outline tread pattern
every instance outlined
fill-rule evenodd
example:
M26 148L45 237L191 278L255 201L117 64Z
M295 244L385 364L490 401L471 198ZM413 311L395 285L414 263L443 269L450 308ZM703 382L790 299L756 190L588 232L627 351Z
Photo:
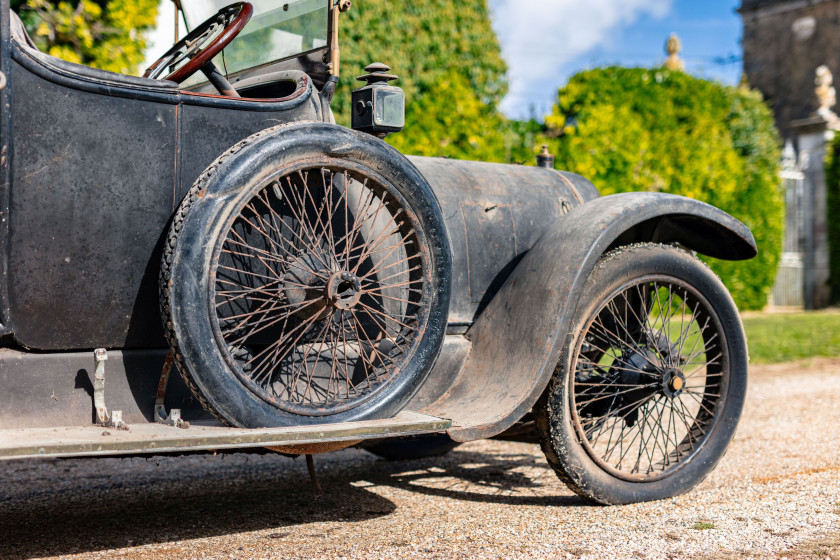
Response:
M171 315L171 293L172 289L171 268L175 250L184 221L195 201L225 162L247 147L264 137L276 133L278 129L289 125L279 125L259 132L239 142L222 154L202 172L180 204L173 218L164 246L159 279L159 291L161 314L165 336L172 352L176 366L186 384L205 410L209 412L226 426L232 424L222 416L214 409L198 387L185 366L175 333Z
M532 410L541 448L547 461L560 481L564 483L571 491L587 500L603 504L612 504L611 500L588 487L585 474L576 470L561 457L564 444L554 428L564 421L559 418L555 408L549 405L549 400L563 399L566 372L563 367L564 357L569 350L565 348L561 354L561 358L556 366L550 382ZM719 280L719 278L710 267L693 253L679 246L642 242L618 247L601 256L590 274L603 267L610 261L627 252L656 248L665 248L681 253L690 258ZM711 469L690 486L683 489L673 496L685 493L701 483L713 471ZM577 330L579 319L576 313L574 326ZM718 461L726 454L728 447L718 459Z
M556 387L556 383L562 383L562 374L558 365L547 390L534 406L533 414L537 431L540 436L540 446L547 461L554 471L559 480L565 484L570 490L589 501L593 500L591 496L576 479L572 477L564 461L557 455L555 446L561 443L552 435L551 424L555 421L551 419L552 411L548 405L548 395L554 396L557 389L562 390L562 387ZM554 445L550 444L548 438L554 439Z

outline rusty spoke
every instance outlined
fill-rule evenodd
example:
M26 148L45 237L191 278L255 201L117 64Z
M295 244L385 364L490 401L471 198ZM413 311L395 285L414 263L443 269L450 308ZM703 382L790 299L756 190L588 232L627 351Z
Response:
M374 274L378 274L384 271L407 262L411 260L411 259L420 258L420 255L411 255L409 256L394 262L386 266L381 268L377 268L382 262L390 256L390 252L389 254L381 260L368 272L364 275L359 277L361 279L365 279Z
M311 230L307 214L305 202L291 183L291 178L287 177L287 183L292 196L300 205L296 212L295 204L287 204L289 208L304 234L309 238L309 242L304 242L303 235L295 232L295 236L301 241L303 248L308 250L308 252L317 258L327 270L329 266L321 254L319 245L315 239L314 234ZM303 188L307 188L305 182Z
M300 246L297 248L302 252L316 253L317 247L308 243L293 227L286 222L284 218L277 213L266 200L261 198L261 195L257 195L268 209L273 221L277 220L296 238ZM281 245L277 245L287 256L287 258L294 260L296 255ZM298 223L302 223L302 220L298 218L294 209L290 205L290 210ZM282 239L282 233L276 226L272 226L275 230L278 236ZM279 188L282 188L281 183L277 182ZM314 274L317 272L313 270L312 273Z
M300 376L305 369L306 375L306 387L301 398L305 400L307 395L311 392L313 378L317 364L313 364L311 372L309 366L309 352L314 349L315 341L319 341L319 349L315 354L320 357L324 342L324 335L327 331L330 324L330 320L326 320L324 326L314 338L309 343L304 345L305 349L301 359L301 368L292 380L293 385L296 386L300 380Z
M218 339L224 343L238 375L248 388L266 401L292 413L321 415L359 405L387 380L404 370L406 358L414 353L428 318L427 281L419 272L428 268L427 256L417 239L424 237L412 213L405 208L391 185L329 164L316 164L265 180L267 184L242 204L226 233L215 262L215 327Z
M254 216L265 228L258 228L258 230L263 236L274 251L274 255L280 258L280 254L275 250L278 249L284 250L278 242L283 239L281 233L274 227L272 223L266 222L261 213L253 206L253 201L245 206L252 211ZM269 210L271 213L270 203L266 202L258 196L258 200L264 204ZM274 235L270 235L273 231ZM276 234L277 239L274 238ZM244 219L244 216L240 216Z
M241 298L246 298L250 295L255 293L260 294L273 299L276 297L276 294L265 290L270 286L279 284L280 280L277 280L264 285L236 290L216 290L216 295L226 299L216 304L218 306L237 300ZM217 278L217 282L229 283L231 282L226 282Z
M357 317L354 314L353 319L355 322L355 329L358 337L360 332L364 336L365 340L371 349L371 355L369 358L364 351L359 353L371 367L371 372L375 374L377 368L376 367L371 358L378 356L380 361L383 361L383 358L390 360L390 358L377 349L377 345L382 339L383 332L381 330L378 334L375 341L370 341L370 339L365 332ZM363 348L360 343L360 349L363 350Z
M231 328L227 328L221 325L220 326L223 336L236 332L246 324L249 319L258 315L263 315L263 316L276 310L279 305L274 300L265 300L257 309L238 316L220 316L220 322L243 317L245 318L237 325ZM263 319L260 319L256 321L258 323Z
M254 251L254 256L260 263L264 265L267 270L272 273L279 280L280 276L277 271L266 262L263 257L258 254ZM234 230L236 229L231 228L230 232L238 238L239 238L242 243L245 243L244 239L242 239L240 235Z
M252 271L238 269L219 264L218 267L220 269L226 270L240 274L260 279L264 281L271 282L278 280L280 278L274 278L268 277L264 275L258 274Z
M285 261L275 255L262 250L258 249L246 244L228 239L225 244L225 246L230 245L239 246L248 249L251 254L231 249L223 248L222 251L229 254L244 258L250 258L254 256L260 255L264 258L270 261L281 265L285 264Z
M355 250L355 240L357 232L372 217L361 212L361 208L365 208L364 212L368 212L370 203L376 195L370 190L365 190L365 202L362 203L361 193L358 202L359 204L353 217L351 226L348 189L349 189L347 178L345 176L345 188L343 197L344 201L345 225L345 232L343 236L335 240L334 246L344 244L344 248L341 252L342 262L343 266L349 266L350 253ZM367 186L367 179L362 185Z
M250 324L254 328L244 335L237 339L228 342L229 345L236 346L243 344L246 340L275 325L282 321L286 322L291 315L291 313L287 313L275 318L266 318L269 322L265 322L261 320ZM300 306L299 309L303 310L316 302L309 302ZM259 326L260 322L265 323Z
M579 338L575 373L573 377L572 419L578 431L578 439L593 459L606 470L639 480L655 480L688 461L706 438L724 395L724 380L728 375L723 359L722 333L706 304L689 285L675 282L663 275L629 282L603 301L591 317ZM691 413L686 403L699 411L698 417Z
M296 335L296 337L292 343L287 346L283 356L294 350L295 347L308 330L317 320L317 316L314 315L284 335L279 339L267 347L261 352L250 359L245 365L251 365L256 360L260 360L259 365L256 367L255 372L265 364L273 364L279 361L275 359L279 353L284 347L286 342ZM255 375L254 380L258 381L259 377Z
M359 268L364 261L370 256L371 252L377 248L392 235L398 232L401 227L405 224L405 222L401 222L393 227L395 228L389 232L386 236L382 237L381 232L379 235L376 242L369 242L361 255L357 258L357 262L352 271L353 273L357 273ZM394 217L390 220L393 221Z
M350 399L350 388L352 387L355 393L356 391L355 386L352 382L349 365L347 359L347 349L348 345L346 336L348 328L345 325L346 318L342 312L341 317L341 327L339 330L341 337L343 365L343 369L345 381L346 393L345 398ZM336 338L336 349L338 346L338 338Z
M360 214L365 217L360 221L354 221L352 236L347 241L350 247L355 247L363 225L369 220L374 224L375 224L381 210L385 205L385 193L378 199L379 201L376 211L372 214L370 214L370 205L375 195L373 191L369 191L370 195L364 213ZM349 266L349 260L345 262L345 266Z
M396 319L390 315L381 311L375 309L365 304L360 302L359 305L361 307L366 311L375 313L384 319L389 320L398 325L402 327L410 330L414 330L414 327L408 325Z
M419 279L411 280L407 280L402 283L386 285L383 285L383 282L402 275L407 274L421 269L420 264L410 269L404 270L382 279L377 280L376 282L371 281L366 285L377 285L384 289L387 288L399 287L413 283L423 282Z

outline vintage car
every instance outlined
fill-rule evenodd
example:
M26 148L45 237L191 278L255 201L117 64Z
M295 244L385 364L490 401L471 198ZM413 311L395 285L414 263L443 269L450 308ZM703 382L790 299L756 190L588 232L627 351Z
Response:
M336 125L330 108L339 74L338 25L349 0L254 0L225 6L199 0L182 0L179 6L191 31L140 78L70 63L39 52L6 0L2 0L0 244L0 458L71 457L255 449L310 455L365 444L386 457L441 453L461 442L494 437L538 441L559 477L576 492L600 503L617 504L659 499L685 492L703 479L723 456L740 417L746 390L748 351L738 311L720 280L695 255L734 260L752 258L757 251L751 231L734 218L702 202L656 192L601 196L589 180L554 168L547 154L533 167L403 156L382 139L404 127L404 96L384 64L371 64L353 96L353 130ZM426 434L426 440L389 440Z

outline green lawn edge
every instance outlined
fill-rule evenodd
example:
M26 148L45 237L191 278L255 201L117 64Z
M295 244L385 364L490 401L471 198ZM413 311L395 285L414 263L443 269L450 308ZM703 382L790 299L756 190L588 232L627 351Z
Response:
M819 357L840 357L840 310L836 309L829 310L787 313L747 313L742 318L747 338L751 362L757 364L779 363Z

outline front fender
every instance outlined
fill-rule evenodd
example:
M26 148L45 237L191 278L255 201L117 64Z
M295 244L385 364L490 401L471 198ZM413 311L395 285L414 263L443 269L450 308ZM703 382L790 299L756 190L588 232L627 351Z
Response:
M757 254L754 238L746 226L728 214L710 205L684 197L660 193L626 193L596 199L576 208L550 225L537 243L525 256L467 333L473 348L460 374L443 397L423 410L454 421L449 436L458 441L469 441L493 436L509 428L531 409L549 382L563 348L573 340L574 333L570 331L578 300L588 277L600 257L614 247L638 242L679 243L688 248L713 257L732 260L750 259Z

